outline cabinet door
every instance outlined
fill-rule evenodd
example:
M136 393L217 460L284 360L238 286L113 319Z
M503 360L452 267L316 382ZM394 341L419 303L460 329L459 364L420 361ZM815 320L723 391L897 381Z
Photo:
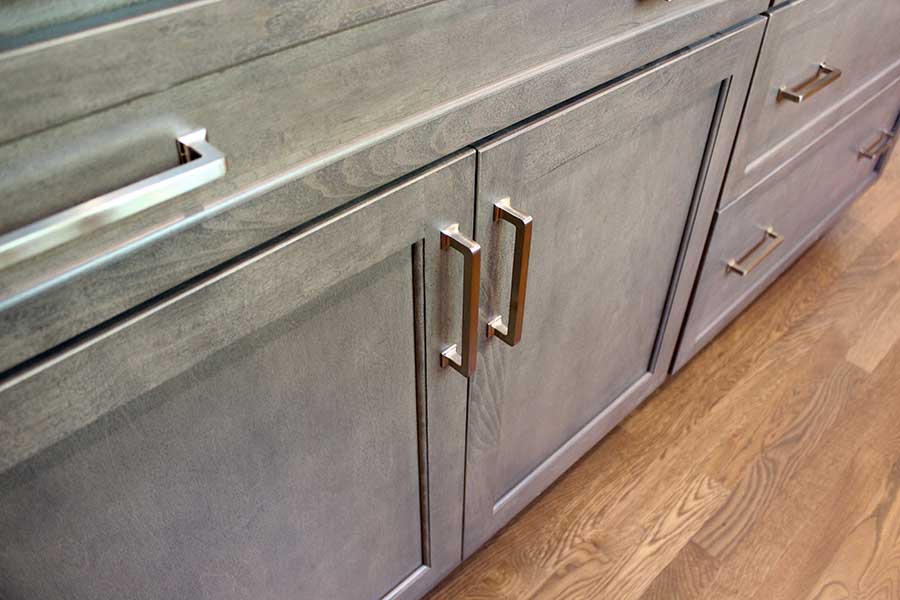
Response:
M21 599L224 598L380 599L417 597L460 561L467 379L451 368L441 368L441 351L460 341L465 269L463 254L441 247L441 230L455 223L471 236L475 157L468 151L437 167L279 239L142 308L8 376L0 392L0 597Z
M508 330L517 326L510 313L522 309L520 300L510 303L516 262L528 253L515 252L517 229L502 219L494 204L500 202L533 219L521 339L514 347L497 336L481 335L478 371L472 381L468 425L465 550L468 554L521 509L655 388L665 377L720 187L761 35L761 23L756 21L582 97L505 135L479 146L476 232L485 252L480 316L488 322L501 315Z

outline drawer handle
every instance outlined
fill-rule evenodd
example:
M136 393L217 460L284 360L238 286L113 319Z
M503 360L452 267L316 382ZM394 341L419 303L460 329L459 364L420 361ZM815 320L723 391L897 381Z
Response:
M206 141L206 129L200 129L178 138L176 144L180 165L168 170L65 210L0 236L0 268L7 267L89 233L105 225L118 221L192 190L221 177L227 171L224 154Z
M864 158L874 160L887 153L893 146L896 136L893 132L882 130L878 140L870 146L859 150L858 155L858 159Z
M531 246L533 218L521 212L510 206L510 198L505 198L494 204L493 212L493 222L505 221L513 225L516 229L512 277L509 308L509 325L504 324L503 315L498 315L488 321L487 328L488 337L496 336L510 346L514 346L521 341L524 317L524 313Z
M801 103L838 80L842 75L842 71L836 68L831 67L823 63L821 63L815 76L805 81L795 88L790 90L785 87L780 88L778 95L778 100L781 101L785 100L796 103Z
M469 239L460 233L458 224L453 224L441 231L440 243L442 251L451 248L462 254L464 261L462 324L461 344L452 344L441 352L440 364L443 369L450 365L464 377L469 377L475 372L477 357L477 332L480 284L481 248L479 244Z
M764 238L739 259L732 259L727 262L727 271L736 273L743 277L749 275L768 257L783 243L784 239L780 234L776 233L772 227L769 227L764 230ZM743 264L751 258L756 253L756 258L746 266Z

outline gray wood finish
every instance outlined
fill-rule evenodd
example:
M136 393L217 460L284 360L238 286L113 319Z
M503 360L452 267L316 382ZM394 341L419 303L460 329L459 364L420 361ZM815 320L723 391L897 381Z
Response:
M766 8L763 0L688 0L676 8L661 0L615 0L602 3L574 1L564 12L551 2L504 1L492 3L431 0L303 0L243 2L239 0L218 0L181 4L102 27L18 48L0 55L0 78L7 83L0 99L0 112L11 117L0 123L0 142L5 142L215 72L349 29L392 17L423 6L414 19L429 33L436 49L453 41L440 39L442 12L447 9L464 19L493 19L512 7L514 12L543 4L549 40L569 41L567 29L556 29L556 22L578 14L595 25L596 40L629 34L628 29L639 29L687 12L703 12L720 23L704 28L706 35ZM92 0L96 7L67 3L41 7L39 19L51 23L95 12L104 5L127 4L126 0ZM0 18L13 34L16 20L30 20L22 2L4 3L0 8ZM391 31L389 26L375 26L382 32ZM542 40L532 39L534 45L542 45ZM368 43L379 43L370 35ZM493 29L500 36L506 31ZM585 32L574 30L576 36Z
M487 336L480 340L479 366L470 389L467 449L465 554L471 553L597 441L665 378L701 251L718 194L763 29L762 19L562 108L497 139L480 144L476 231L484 250L482 318L504 313L508 302L513 236L508 226L492 223L492 203L509 196L513 207L533 216L534 225L523 339L515 348Z
M175 0L94 0L76 3L53 0L5 0L0 6L0 51L0 78L14 86L0 95L0 111L17 117L0 123L0 142L15 139L148 94L264 56L431 3L436 0L285 0L188 2ZM137 14L103 25L106 13L126 4ZM140 15L144 5L153 11Z
M451 369L440 369L439 352L459 335L462 267L456 255L439 249L439 230L455 221L471 236L475 165L471 150L296 233L3 382L0 398L0 596L7 598L361 598L417 598L460 561L467 380Z
M718 214L674 366L677 371L712 339L818 238L844 209L878 178L878 163L858 157L858 151L878 140L881 130L892 130L900 109L900 79L897 79L823 136L815 145L787 165L782 175L766 182L745 199ZM770 226L786 240L754 271L743 278L725 268L728 261L742 256L763 238L762 230Z
M725 207L743 197L755 186L774 174L788 161L850 113L864 100L883 87L882 79L900 71L900 36L897 31L900 20L900 3L895 0L795 0L772 10L740 133L721 206ZM822 61L843 71L842 77L801 104L777 100L781 86L794 87L814 75Z
M0 51L22 46L92 28L98 27L131 17L141 15L191 0L82 0L75 2L68 0L5 0L0 5Z
M0 146L0 193L4 231L166 168L174 162L173 139L193 127L208 127L211 141L228 155L229 173L220 180L158 208L5 271L0 286L2 333L0 369L6 369L277 235L498 130L708 35L764 8L765 1L706 0L677 5L658 0L603 2L576 0L564 11L548 0L507 0L491 3L445 0L360 26L177 85ZM22 97L3 106L6 124L23 122L33 103ZM21 83L5 86L1 97L35 88ZM75 102L77 92L65 94Z

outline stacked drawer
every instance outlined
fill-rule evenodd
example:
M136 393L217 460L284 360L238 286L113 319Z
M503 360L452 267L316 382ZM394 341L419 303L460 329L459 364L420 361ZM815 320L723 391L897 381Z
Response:
M896 24L900 18L900 4L892 0L864 0L857 2L837 2L830 0L799 0L773 8L726 183L674 367L679 369L773 281L781 272L824 232L840 211L874 182L893 144L900 101L900 36L896 36Z

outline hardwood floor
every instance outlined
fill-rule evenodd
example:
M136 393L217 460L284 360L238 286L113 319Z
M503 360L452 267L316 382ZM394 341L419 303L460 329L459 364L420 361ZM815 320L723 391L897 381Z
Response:
M833 228L717 339L432 594L428 600L467 599L752 599L819 600L900 598L900 159L895 158L882 178Z

